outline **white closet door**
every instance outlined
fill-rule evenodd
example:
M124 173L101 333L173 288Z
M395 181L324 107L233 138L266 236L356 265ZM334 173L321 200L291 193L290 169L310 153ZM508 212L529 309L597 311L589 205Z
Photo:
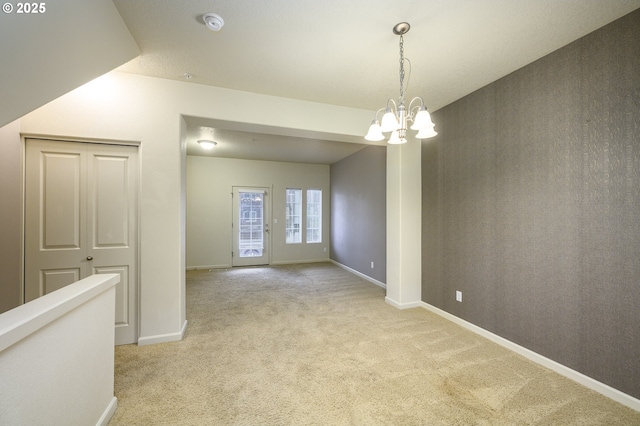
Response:
M137 251L138 154L137 147L28 139L26 145L25 222L25 301L29 301L95 273L119 273L121 280L116 289L116 344L135 343L137 339Z

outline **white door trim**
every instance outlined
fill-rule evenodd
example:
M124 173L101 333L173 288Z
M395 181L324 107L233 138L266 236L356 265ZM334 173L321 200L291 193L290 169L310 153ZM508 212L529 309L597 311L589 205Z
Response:
M271 239L270 235L271 201L271 189L267 187L233 186L232 191L232 258L231 260L232 266L246 266L269 265L271 260ZM239 196L240 192L249 193L263 194L262 202L263 206L262 213L262 237L263 239L262 252L253 256L242 257L239 245L239 236L241 223L239 223L240 210L239 203Z

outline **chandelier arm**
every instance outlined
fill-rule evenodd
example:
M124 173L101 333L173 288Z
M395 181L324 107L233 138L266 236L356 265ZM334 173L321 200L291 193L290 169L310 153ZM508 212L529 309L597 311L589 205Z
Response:
M409 109L412 109L415 101L419 101L420 103L420 105L416 106L418 108L425 105L423 98L419 96L417 96L413 98L409 104Z
M382 110L383 113L385 110L385 108L381 108L377 111L376 112L374 116L374 119L380 121L378 120L378 116Z
M409 106L407 110L408 120L414 121L413 120L415 116L414 110L418 110L422 107L425 107L424 101L422 97L416 96L410 101ZM421 104L413 106L415 101L419 101L420 103Z
M395 101L391 98L389 98L387 102L387 107L385 108L393 109L391 110L395 113L397 110L397 105ZM391 103L393 104L393 108L390 108L389 104Z

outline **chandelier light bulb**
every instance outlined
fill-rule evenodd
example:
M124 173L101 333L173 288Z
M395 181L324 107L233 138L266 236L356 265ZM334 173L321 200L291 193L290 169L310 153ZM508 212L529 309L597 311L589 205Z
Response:
M386 108L385 113L382 118L381 125L382 132L391 132L397 130L399 126L398 120L394 111L391 110L391 108Z
M422 130L435 127L432 121L429 113L425 107L421 106L414 119L413 124L410 128L413 130Z
M406 142L406 138L400 138L399 132L396 130L394 131L393 131L388 141L389 144L402 144Z
M425 139L433 137L439 134L435 131L434 127L429 127L425 129L421 129L416 135L416 139Z
M379 120L373 120L368 132L366 136L365 134L365 139L371 141L380 141L384 139L385 138L382 132L381 127L378 121Z

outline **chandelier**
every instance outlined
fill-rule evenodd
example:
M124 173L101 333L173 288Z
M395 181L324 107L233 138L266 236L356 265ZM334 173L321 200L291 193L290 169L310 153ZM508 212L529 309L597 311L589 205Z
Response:
M403 35L409 31L410 25L406 22L402 22L394 26L393 30L394 34L399 35L400 67L400 96L397 104L391 97L387 102L386 107L377 111L365 139L371 141L380 141L386 138L383 133L392 132L387 143L392 144L402 144L407 142L407 126L408 122L412 123L410 130L417 130L416 139L423 139L429 138L437 135L424 101L421 97L415 97L409 103L408 109L405 105L405 60L408 65L407 89L411 68L410 60L404 57ZM381 121L378 120L378 115L384 111Z

